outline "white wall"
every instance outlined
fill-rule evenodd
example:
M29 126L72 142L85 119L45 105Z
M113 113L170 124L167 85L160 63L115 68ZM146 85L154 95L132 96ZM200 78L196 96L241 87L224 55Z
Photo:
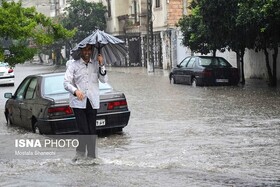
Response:
M167 24L167 12L166 14L167 10L166 3L162 2L161 5L161 7L157 8L156 9L154 3L153 6L153 11L152 16L153 26L153 30L156 31L161 31L163 27L165 27Z
M265 59L264 51L256 52L254 50L250 50L246 49L244 57L244 70L245 78L258 78L267 79L268 77L266 64ZM217 56L221 56L228 60L234 67L237 67L236 60L236 53L234 52L227 52L223 53L217 52ZM278 55L277 62L277 66L278 64L277 70L278 80L280 80L280 55ZM272 70L272 51L269 51L270 57L270 66Z
M268 75L267 74L267 69L265 60L265 56L263 51L258 52L258 53L253 50L248 50L248 48L245 52L244 59L244 70L245 78L258 78L267 79ZM181 32L180 31L178 35L177 54L177 63L181 63L180 62L184 57L192 55L190 49L185 47L181 44L182 38ZM231 51L231 52L227 51L223 53L218 51L217 51L216 55L224 58L230 62L232 66L237 67L237 64L236 53ZM277 59L277 75L278 75L277 79L280 80L280 51ZM270 63L271 70L272 68L272 52L274 51L269 51ZM174 62L173 65L174 67Z
M246 77L249 78L255 78L253 77L260 78L266 78L268 77L267 73L267 69L265 60L265 56L263 51L261 51L257 53L253 50L246 50L246 54L244 59L245 63L245 69ZM280 53L278 53L277 64L277 75L278 75L277 79L280 80ZM269 56L270 66L272 70L272 61L273 63L272 57L273 51L270 50L269 52ZM277 49L280 51L280 48Z
M177 48L177 64L181 62L185 57L190 56L191 56L191 50L188 48L184 46L183 47L182 41L183 37L181 32L178 32Z

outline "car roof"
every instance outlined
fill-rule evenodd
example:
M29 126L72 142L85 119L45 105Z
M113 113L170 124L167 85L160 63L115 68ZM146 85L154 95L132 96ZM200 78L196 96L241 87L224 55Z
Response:
M30 75L27 77L43 77L41 78L45 77L58 76L64 75L66 73L64 72L54 72L48 73L50 72L46 73L42 73Z
M49 73L49 72L47 73L41 73L27 76L26 78L31 77L39 77L44 78L49 77L60 76L64 76L65 72L53 72ZM112 87L109 83L105 83L99 82L100 83L99 86L103 86L105 90L106 89L112 89Z
M208 58L222 58L224 57L216 56L209 56L198 55L193 57L197 57Z
M186 58L194 57L198 58L202 58L215 59L215 58L218 59L223 59L227 61L224 57L218 56L209 56L199 55L195 55L193 56L187 56Z
M45 77L52 76L56 76L63 75L66 73L64 72L54 72L50 73L44 73L40 74L40 76Z

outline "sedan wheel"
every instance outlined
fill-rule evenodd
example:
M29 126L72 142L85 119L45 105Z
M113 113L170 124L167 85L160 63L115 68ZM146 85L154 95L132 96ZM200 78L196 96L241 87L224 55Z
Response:
M177 84L177 83L173 75L172 74L171 79L172 84Z
M196 78L193 78L192 81L192 86L195 87L197 86L197 82Z
M11 120L9 116L9 114L7 114L7 126L11 126L12 125Z
M37 124L37 121L33 126L32 130L34 132L32 133L38 134L42 134Z

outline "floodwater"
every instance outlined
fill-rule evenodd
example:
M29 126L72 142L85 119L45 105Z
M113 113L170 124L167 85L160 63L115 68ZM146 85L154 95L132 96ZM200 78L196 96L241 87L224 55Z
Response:
M71 148L58 151L56 155L46 157L32 156L25 158L10 156L15 150L14 142L16 138L43 138L44 136L36 134L14 127L7 127L3 114L5 100L1 95L0 102L0 143L1 147L0 160L0 186L156 186L176 187L195 186L280 186L280 90L268 87L263 80L247 80L246 86L228 87L193 87L186 85L174 85L169 83L167 71L158 70L154 73L147 73L145 68L109 68L109 82L115 89L123 91L126 95L131 115L128 126L124 128L123 133L98 137L98 160L96 164L89 161L74 165L71 161L75 154L75 149ZM53 66L28 65L16 66L17 84L26 75L31 73L53 71ZM7 92L14 92L16 87L0 87L0 94Z

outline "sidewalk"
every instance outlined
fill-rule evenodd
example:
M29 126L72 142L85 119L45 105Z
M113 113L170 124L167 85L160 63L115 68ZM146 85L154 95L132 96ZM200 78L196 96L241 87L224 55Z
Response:
M148 72L146 67L120 67L108 66L107 64L106 68L109 72L111 71L123 73L136 74L145 74L149 76L154 76L152 75L159 76L169 76L169 70L164 70L156 67L154 72ZM23 64L30 64L48 66L52 66L56 72L59 71L66 71L66 66L64 65L56 65L49 63L42 63L35 61L31 62L26 62Z
M167 76L168 78L169 74L169 70L165 70L157 68L156 67L154 72L148 72L146 67L114 67L110 66L108 67L107 65L106 69L109 71L112 71L124 73L137 74L145 74L149 76Z

